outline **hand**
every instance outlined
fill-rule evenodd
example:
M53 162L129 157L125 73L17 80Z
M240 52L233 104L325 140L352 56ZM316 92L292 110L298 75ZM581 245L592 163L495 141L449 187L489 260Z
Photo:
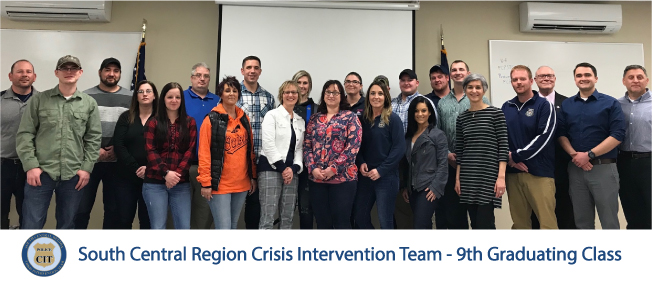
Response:
M377 169L374 169L370 171L369 170L368 177L374 181L380 178L380 174L378 173Z
M79 178L78 182L75 187L75 189L79 191L80 190L85 187L88 183L90 178L90 173L86 172L88 171L78 170L76 174L80 177Z
M325 177L323 171L319 168L314 168L312 172L313 177L318 180L324 180Z
M402 190L402 194L403 200L407 203L409 203L409 196L407 188Z
M436 198L436 196L433 191L428 189L430 188L426 188L425 191L427 191L426 195L426 199L430 202L434 202L434 201Z
M105 161L107 154L106 150L102 148L100 148L100 153L97 161L100 162L101 162Z
M31 186L41 186L40 176L43 170L37 167L29 170L26 175L27 177L27 183Z
M588 156L588 152L577 152L573 155L571 154L572 158L573 156L572 162L578 167L582 168L582 166L583 166L590 161L590 158Z
M360 169L361 174L366 177L369 177L368 173L369 171L366 163L362 163L364 164L361 164Z
M256 190L257 186L257 181L255 179L251 179L251 185L250 189L248 193L249 195L253 194Z
M212 188L210 187L202 187L201 190L201 196L205 198L209 201L211 200L212 196Z
M529 172L528 168L527 167L523 162L515 163L510 159L508 163L509 166L517 169L524 172Z
M169 188L171 188L178 184L180 180L180 174L174 171L169 171L165 177L166 185Z
M114 161L117 159L114 151L113 146L108 146L110 147L105 148L105 156L104 161Z
M461 187L459 177L457 180L456 178L455 191L458 195L459 197L461 194Z
M580 167L585 171L590 171L592 169L593 165L589 162L587 162L584 166Z
M451 167L455 168L457 167L456 158L456 154L454 153L448 153L448 162Z
M496 198L500 198L503 194L504 195L506 188L505 179L499 177L496 181L494 190L496 194Z
M142 166L137 169L136 174L139 178L144 179L145 172L146 170L146 166Z
M283 181L284 179L284 184L290 184L293 178L293 171L290 167L286 167L286 168L282 173Z
M331 179L335 174L330 167L323 170L324 179L327 180Z

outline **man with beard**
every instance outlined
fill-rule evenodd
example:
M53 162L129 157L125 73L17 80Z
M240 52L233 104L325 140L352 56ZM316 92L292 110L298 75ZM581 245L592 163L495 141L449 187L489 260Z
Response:
M107 58L101 64L99 71L100 83L96 86L83 91L97 101L102 127L102 139L99 158L93 169L88 185L82 190L83 194L75 220L75 229L86 229L88 224L100 181L103 185L104 222L103 229L114 229L118 227L117 222L118 211L116 204L117 200L115 192L116 186L116 157L113 148L112 139L116 123L120 115L130 107L132 92L118 85L121 77L121 64L116 58Z
M432 92L426 95L434 104L436 109L441 98L445 97L450 93L449 80L449 74L447 69L441 67L441 65L435 65L430 69L429 76L430 80L430 84L433 90Z
M26 173L24 172L16 150L16 137L22 114L30 97L39 93L32 86L36 79L33 65L28 60L18 60L12 65L11 70L8 76L12 84L10 88L0 93L1 123L1 138L0 142L1 168L1 181L0 185L1 189L1 222L0 229L9 229L9 215L12 195L15 196L16 208L19 218L19 225L22 225L22 208L26 178Z

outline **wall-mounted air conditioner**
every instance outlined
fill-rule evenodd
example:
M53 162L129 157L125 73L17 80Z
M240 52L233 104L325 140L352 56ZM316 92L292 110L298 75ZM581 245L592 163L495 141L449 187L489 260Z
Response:
M587 4L553 3L524 2L519 5L520 11L520 31L525 32L577 33L593 33L597 34L614 33L620 30L622 23L622 10L621 5L613 4Z
M74 21L97 22L109 22L111 18L111 13L112 1L0 1L1 5L1 16L12 20L29 21Z

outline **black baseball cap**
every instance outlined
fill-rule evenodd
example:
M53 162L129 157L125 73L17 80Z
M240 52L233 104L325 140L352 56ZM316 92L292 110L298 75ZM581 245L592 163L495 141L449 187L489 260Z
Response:
M115 65L119 69L121 70L121 65L119 61L115 58L111 57L106 59L101 63L100 70L101 70L107 67L111 64Z
M412 79L418 79L416 74L413 70L409 69L405 69L399 74L399 78L400 80L402 76L407 75Z
M429 72L429 74L431 74L435 72L440 72L446 75L449 75L448 69L446 68L444 68L439 64L432 66Z

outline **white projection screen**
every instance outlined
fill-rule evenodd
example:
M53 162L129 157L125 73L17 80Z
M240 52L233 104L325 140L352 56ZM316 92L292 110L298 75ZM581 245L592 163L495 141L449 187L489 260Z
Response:
M318 103L324 83L328 80L333 79L343 82L347 73L354 71L362 75L363 89L366 93L368 86L377 75L382 74L389 78L392 97L399 95L398 76L404 68L412 68L413 54L413 36L412 11L364 10L340 9L264 7L222 5L222 17L218 76L214 78L216 86L225 75L234 75L240 82L244 78L241 74L242 59L250 55L258 56L261 60L262 73L259 80L260 85L267 90L276 98L279 87L283 81L291 79L296 72L303 69L309 72L313 80L311 96Z

